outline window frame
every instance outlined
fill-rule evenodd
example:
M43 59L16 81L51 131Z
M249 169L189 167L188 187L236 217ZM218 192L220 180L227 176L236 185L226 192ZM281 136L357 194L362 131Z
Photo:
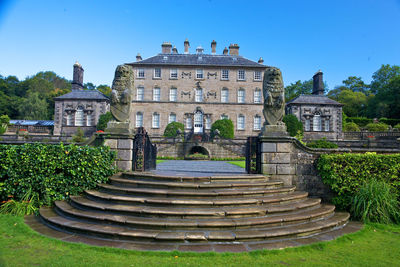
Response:
M228 103L229 101L229 89L227 88L222 88L221 91L221 103ZM224 92L226 92L226 95L224 95Z
M85 125L84 118L84 109L82 107L78 107L76 110L75 115L75 119L74 126L83 126ZM78 122L79 119L79 124ZM78 115L79 113L79 117Z
M244 69L239 69L237 72L237 80L240 81L245 81L246 79L246 73ZM241 77L242 76L244 77Z
M191 129L193 128L193 124L192 119L190 116L187 116L185 119L185 129Z
M136 128L143 127L143 113L141 112L137 112L135 118L135 126ZM139 121L140 123L140 124L138 123ZM140 116L140 120L139 118Z
M168 117L168 124L172 122L176 122L176 113L170 113ZM171 120L172 117L174 117L174 120Z
M143 101L144 99L144 87L142 86L138 86L137 89L136 96L136 100L139 101ZM140 92L142 93L139 93ZM140 96L142 97L139 97Z
M255 115L253 119L253 130L261 130L261 116L257 115Z
M156 112L154 112L152 116L152 128L157 129L161 128L160 127L160 114Z
M253 102L258 104L261 103L261 98L262 100L261 94L262 96L261 91L260 89L255 89L254 91L253 98ZM257 95L257 99L256 97Z
M145 69L143 68L138 68L137 71L137 78L141 79L145 78ZM142 76L140 75L143 74Z
M159 102L161 99L161 89L159 87L155 87L154 89L153 87L153 101ZM158 93L155 92L159 91L158 92ZM158 99L157 97L158 95Z
M204 79L204 69L196 69L196 79Z
M317 114L316 113L313 117L313 131L322 131L322 120L321 115Z
M177 100L177 88L170 88L169 93L169 101L172 102L176 102ZM172 93L173 92L175 93Z
M154 68L153 77L155 79L161 79L161 77L162 73L161 68ZM156 76L156 73L157 75L159 71L159 76Z
M221 80L225 80L225 81L229 80L229 69L221 69ZM227 77L223 77L225 76L224 73L225 71L226 73L225 72L226 76Z
M178 79L178 69L176 68L172 69L170 69L170 79Z
M261 71L254 71L254 77L253 75L254 81L262 81L262 75ZM259 76L259 78L256 77Z
M245 89L241 88L239 90L238 88L237 95L237 103L245 103ZM244 92L243 93L243 94L240 93Z
M195 102L203 102L203 89L201 88L196 88L195 91Z
M241 130L239 131L245 130L245 116L243 114L239 114L237 117L237 130Z

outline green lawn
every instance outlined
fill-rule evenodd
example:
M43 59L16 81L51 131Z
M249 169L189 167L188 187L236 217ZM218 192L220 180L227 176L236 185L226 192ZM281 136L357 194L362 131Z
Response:
M247 253L193 253L171 252L150 252L130 251L111 248L96 247L80 244L68 243L42 236L32 230L23 222L23 218L9 215L0 215L0 266L144 266L264 266L268 265L285 266L289 265L294 266L398 266L400 259L400 225L390 226L375 224L366 225L362 231L341 237L334 241L319 243L303 247L269 251L259 251Z
M240 167L245 168L245 161L228 161L227 163L235 165Z

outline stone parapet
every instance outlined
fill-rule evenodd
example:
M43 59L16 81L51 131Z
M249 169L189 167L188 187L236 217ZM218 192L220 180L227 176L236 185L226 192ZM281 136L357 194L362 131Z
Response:
M130 135L125 135L121 134L117 135L113 134L104 134L100 137L104 139L104 145L110 147L110 150L117 152L117 156L116 165L120 170L127 171L132 171L132 164L133 146L134 136Z

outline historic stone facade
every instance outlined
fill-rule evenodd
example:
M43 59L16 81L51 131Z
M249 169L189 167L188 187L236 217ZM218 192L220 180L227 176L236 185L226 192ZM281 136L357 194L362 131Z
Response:
M71 136L76 133L78 127L80 127L84 132L86 136L90 135L96 131L96 126L100 115L106 113L110 108L110 99L97 90L85 90L83 86L83 74L84 70L78 62L74 64L74 71L72 85L72 92L66 94L55 98L54 97L55 103L54 128L53 135L60 135Z
M311 140L320 139L325 137L329 140L338 140L342 139L342 107L343 105L331 99L324 95L322 72L318 71L313 77L313 95L301 95L293 99L286 104L286 113L295 115L303 124L304 128L304 136L305 140Z
M198 47L195 54L189 54L189 43L186 39L184 43L185 49L184 54L179 54L176 48L169 43L162 43L162 53L144 60L138 54L136 62L127 64L133 67L135 78L130 117L131 123L136 127L143 126L151 136L161 136L168 123L175 121L184 123L186 132L203 133L209 132L213 122L222 118L230 118L235 126L235 136L250 136L258 135L262 126L262 111L263 107L262 88L262 83L265 66L261 57L258 63L239 56L239 45L230 45L229 49L225 48L222 55L216 55L216 41L211 42L212 54L205 54L202 48Z

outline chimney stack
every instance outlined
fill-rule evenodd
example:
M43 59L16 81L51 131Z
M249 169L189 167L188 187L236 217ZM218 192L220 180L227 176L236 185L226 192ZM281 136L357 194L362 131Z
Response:
M217 44L215 40L214 39L211 43L212 56L213 55L217 54L216 53L216 46Z
M264 62L263 58L261 56L258 61L259 64L263 64Z
M175 45L172 50L173 54L178 54L178 51Z
M162 45L162 53L165 54L171 54L172 44L168 42L164 42Z
M83 78L84 70L77 60L76 62L73 66L73 77L72 86L72 90L83 90Z
M185 54L189 54L189 49L190 45L188 40L187 38L184 42L184 52Z
M229 54L232 55L239 55L239 48L238 44L231 44L229 47Z
M136 56L136 61L138 62L142 60L142 58L139 52Z
M323 78L323 74L321 70L319 70L313 77L313 90L312 94L315 95L324 95L324 87Z
M227 55L228 54L228 50L226 46L223 51L223 55Z

